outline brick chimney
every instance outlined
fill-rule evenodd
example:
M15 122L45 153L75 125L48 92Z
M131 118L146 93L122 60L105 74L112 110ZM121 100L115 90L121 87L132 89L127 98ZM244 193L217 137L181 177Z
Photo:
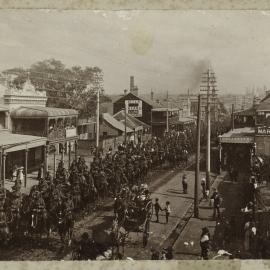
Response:
M151 99L153 102L154 98L154 93L151 89Z
M132 93L134 89L134 76L130 76L130 92Z
M124 89L124 95L126 95L128 91L127 89Z

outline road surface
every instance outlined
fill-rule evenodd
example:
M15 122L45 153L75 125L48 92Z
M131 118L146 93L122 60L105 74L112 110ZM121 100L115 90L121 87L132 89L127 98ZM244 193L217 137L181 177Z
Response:
M155 222L154 214L150 226L150 235L147 247L142 248L142 233L131 233L127 241L124 255L137 259L150 259L152 246L160 250L164 242L170 235L193 201L194 171L185 171L188 181L188 194L183 194L181 182L183 171L176 169L167 171L161 170L153 172L151 177L150 190L153 201L158 197L162 207L164 207L166 201L170 201L172 211L168 224L165 224L165 217L163 211L160 216L160 223ZM54 260L69 259L69 250L61 248L61 244L58 235L54 235L49 242L49 247L45 239L40 243L36 242L34 243L24 240L23 243L15 243L9 247L0 250L0 260ZM90 232L97 229L101 230L111 227L113 215L111 199L101 207L101 209L85 217L75 224L74 236L78 239L83 232Z

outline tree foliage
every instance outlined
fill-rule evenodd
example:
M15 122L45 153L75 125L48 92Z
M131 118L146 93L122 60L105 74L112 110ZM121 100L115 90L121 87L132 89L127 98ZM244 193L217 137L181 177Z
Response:
M3 74L10 77L9 83L11 87L21 89L28 77L35 87L37 91L46 90L48 99L47 106L52 107L58 107L71 108L79 110L81 117L89 117L94 115L96 108L97 92L100 91L100 103L110 101L108 97L104 95L103 82L103 74L101 69L97 67L88 67L83 68L80 66L74 66L68 69L61 61L53 59L46 60L35 63L28 69L20 68L15 68L3 71Z

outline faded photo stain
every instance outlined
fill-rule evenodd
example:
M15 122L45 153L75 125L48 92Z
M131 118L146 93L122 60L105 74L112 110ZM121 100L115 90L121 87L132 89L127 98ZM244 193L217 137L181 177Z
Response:
M151 49L153 47L154 41L154 36L152 32L148 29L146 25L140 24L135 27L135 28L131 33L131 45L134 52L139 55L144 55L148 53Z

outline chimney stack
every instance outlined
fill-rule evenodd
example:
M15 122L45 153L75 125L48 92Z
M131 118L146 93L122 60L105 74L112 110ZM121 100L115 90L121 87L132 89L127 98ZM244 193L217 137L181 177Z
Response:
M152 89L151 91L151 99L153 102L154 98L154 93Z
M138 96L138 87L136 86L134 86L133 91L132 93L136 96Z
M134 88L134 76L130 76L130 92L133 92Z
M128 91L127 89L124 89L124 95L126 95Z

